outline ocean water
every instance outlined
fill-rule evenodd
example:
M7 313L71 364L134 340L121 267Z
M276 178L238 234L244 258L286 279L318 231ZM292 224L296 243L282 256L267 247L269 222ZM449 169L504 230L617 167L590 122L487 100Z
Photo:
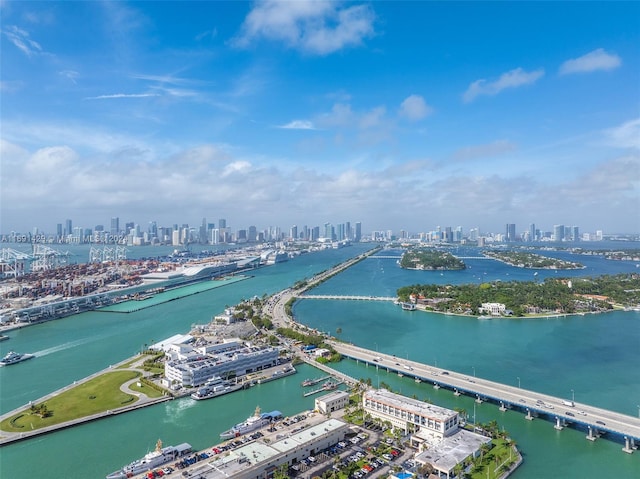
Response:
M521 386L567 398L574 392L575 400L635 415L640 399L640 377L637 366L640 337L640 313L629 312L547 319L480 321L470 318L403 311L391 303L343 301L302 300L293 309L298 320L333 334L341 327L341 338L371 348L463 372L514 385L520 377ZM192 324L203 323L240 299L270 294L363 251L364 245L303 255L291 261L254 271L253 278L129 314L90 312L10 332L11 339L0 344L0 355L11 349L39 354L36 359L8 368L0 368L0 411L4 413L129 357L148 344L188 330ZM265 411L277 409L288 415L313 406L313 397L302 398L301 380L320 374L304 364L299 374L208 401L176 400L0 448L0 477L16 479L37 477L70 478L99 478L149 451L160 437L166 445L187 441L198 449L217 443L219 433L250 415L258 404ZM568 428L558 432L545 420L526 421L521 413L510 411L503 413L493 404L476 405L476 419L485 422L493 419L510 432L525 454L525 461L514 477L518 479L544 477L579 478L603 477L640 478L640 452L630 455L621 452L621 444L606 440L586 441L584 432ZM486 260L468 261L471 268L463 272L414 272L401 270L393 259L368 259L317 287L313 293L393 295L399 286L426 282L453 283L505 278L524 279L533 273ZM346 360L336 367L352 376L387 382L396 391L430 400L447 407L464 407L471 415L475 403L470 399ZM609 261L596 257L579 257L589 268L572 274L579 275L635 271L635 264Z

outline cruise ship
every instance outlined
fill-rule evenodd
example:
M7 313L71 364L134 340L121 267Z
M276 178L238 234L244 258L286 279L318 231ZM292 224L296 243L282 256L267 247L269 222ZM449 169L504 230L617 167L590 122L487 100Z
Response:
M122 479L134 476L138 474L143 473L172 461L191 452L192 448L189 443L183 443L177 446L172 446L162 447L162 442L158 440L155 450L146 454L143 458L135 460L121 469L106 476L106 479Z
M15 364L35 357L36 356L32 354L22 353L17 353L13 351L9 351L0 361L0 366L6 366Z
M281 411L273 411L269 413L261 413L259 405L255 410L254 414L241 423L237 424L230 429L220 434L221 439L231 439L253 431L269 424L282 416Z

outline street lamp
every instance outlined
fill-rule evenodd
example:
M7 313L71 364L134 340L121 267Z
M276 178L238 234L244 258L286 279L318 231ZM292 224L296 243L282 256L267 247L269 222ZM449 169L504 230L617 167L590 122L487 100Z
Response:
M518 388L521 388L520 383L520 377L517 377L518 384Z
M571 389L572 395L572 402L576 401L575 400L575 396L574 391L575 390Z

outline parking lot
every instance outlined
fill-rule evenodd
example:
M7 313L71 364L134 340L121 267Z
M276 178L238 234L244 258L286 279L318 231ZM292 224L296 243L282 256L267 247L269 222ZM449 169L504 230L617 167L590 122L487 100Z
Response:
M337 472L347 473L350 479L366 479L386 476L394 466L398 466L407 471L413 472L415 467L412 458L414 451L410 450L404 450L396 445L396 440L384 434L385 428L375 424L367 424L368 428L364 426L354 428L354 433L342 441L335 444L324 450L293 465L289 469L289 476L303 479L320 476L325 472L332 469Z

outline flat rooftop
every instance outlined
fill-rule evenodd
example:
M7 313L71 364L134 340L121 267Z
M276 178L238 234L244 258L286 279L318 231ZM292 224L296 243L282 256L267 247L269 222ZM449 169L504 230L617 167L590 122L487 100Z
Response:
M416 461L421 463L428 462L442 471L450 471L459 463L479 449L482 444L490 442L491 439L482 435L462 429L458 429L456 433L443 439L436 443L430 444L428 449L420 453L415 456Z
M385 389L370 389L365 392L365 396L371 399L395 408L407 411L418 415L432 418L443 422L458 414L458 413L452 410L393 393Z
M315 440L325 434L348 425L339 419L327 419L324 415L309 412L297 415L301 419L286 426L282 423L289 418L277 423L275 431L270 431L265 428L260 431L265 435L258 440L248 443L230 451L215 455L182 471L189 471L191 477L201 477L205 479L227 479L243 473L261 463L274 459L283 454ZM205 452L211 452L210 447Z

